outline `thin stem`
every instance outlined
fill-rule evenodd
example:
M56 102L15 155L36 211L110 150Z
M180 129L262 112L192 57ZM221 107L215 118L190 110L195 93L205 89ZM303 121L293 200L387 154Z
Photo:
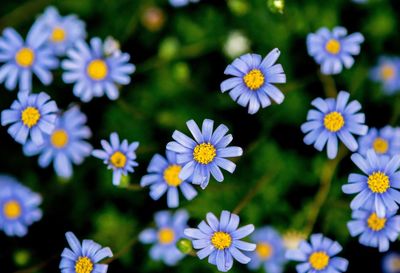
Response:
M105 264L109 264L114 261L116 260L128 252L132 247L132 246L136 244L138 238L134 237L118 252L110 258L106 259L103 263Z
M323 74L320 72L318 72L318 76L324 88L324 90L326 97L336 97L337 95L337 90L335 82L332 76Z
M129 184L129 185L121 187L121 188L133 191L139 191L143 189L139 184Z
M311 209L307 218L305 232L308 236L312 232L320 211L326 200L332 183L333 177L338 166L341 160L347 155L348 151L342 144L339 149L339 153L335 159L327 161L322 168L321 175L320 186L311 206Z

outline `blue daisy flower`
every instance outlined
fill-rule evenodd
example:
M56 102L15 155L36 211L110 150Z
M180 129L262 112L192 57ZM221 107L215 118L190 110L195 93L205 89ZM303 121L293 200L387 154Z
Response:
M310 238L311 244L305 241L301 242L298 249L294 250L288 250L286 253L286 258L290 260L302 262L296 266L297 273L312 273L319 272L323 273L328 272L346 272L348 265L348 260L336 256L342 249L341 245L337 242L325 237L321 234L313 234Z
M244 107L248 106L248 113L253 114L259 110L260 106L264 108L271 105L271 99L278 104L282 103L284 99L284 94L273 84L286 82L286 77L281 64L274 64L280 55L280 51L276 48L271 51L263 60L259 54L247 54L235 59L225 70L223 74L235 76L222 82L220 87L222 92L230 90L229 94L234 101L237 101L238 104Z
M47 7L43 14L39 16L34 25L41 27L43 31L47 32L49 35L47 39L47 44L56 55L61 56L65 55L66 51L73 46L74 43L79 40L85 39L86 35L85 27L85 23L79 19L76 15L61 16L56 8L52 6Z
M170 2L171 6L176 7L182 7L188 5L190 3L196 3L200 1L201 0L169 0L169 4Z
M58 109L55 101L51 100L49 95L43 92L36 94L29 94L29 92L24 92L20 91L18 94L18 99L13 102L10 108L2 111L1 114L1 125L4 126L11 124L13 124L9 127L8 132L18 143L25 144L29 135L31 140L37 145L41 145L44 141L45 135L51 134L55 127L57 117L56 113Z
M70 178L73 173L72 163L80 165L86 157L90 155L92 150L92 146L84 140L91 137L91 131L89 127L85 126L87 119L86 115L79 110L79 107L72 107L61 115L57 120L55 128L50 135L46 135L42 145L37 145L31 141L26 143L23 148L25 155L30 156L40 154L38 162L41 167L44 168L48 166L53 161L54 169L58 176L65 178Z
M241 148L235 146L227 147L233 138L231 134L227 135L228 129L224 124L220 124L213 133L214 121L205 118L202 125L202 132L193 120L188 121L187 125L195 140L176 130L172 136L175 141L169 142L166 149L177 153L177 163L183 166L179 176L180 180L186 180L192 176L192 184L200 184L201 188L205 189L209 182L211 174L218 182L222 182L224 178L220 168L224 169L231 173L233 173L237 165L225 158L241 156L243 152Z
M130 76L135 70L135 65L128 63L130 57L128 53L114 54L107 56L105 55L102 41L96 37L91 39L90 46L82 40L75 43L75 47L67 51L67 56L69 59L64 60L61 65L65 71L62 76L64 83L74 83L73 92L75 96L79 97L82 101L86 102L90 101L93 97L100 97L106 94L109 99L114 100L119 97L118 85L126 85L130 83Z
M364 42L364 38L362 34L357 32L347 36L347 30L343 27L334 27L331 33L326 27L321 28L315 33L308 34L307 39L307 44L308 54L314 58L317 63L321 65L321 72L324 74L338 74L343 70L343 66L348 69L352 67L354 63L353 55L358 55L360 52L360 44Z
M24 186L12 177L4 175L0 175L0 230L2 230L9 236L17 236L21 237L26 235L28 227L42 218L42 212L39 207L42 201L42 199L40 195L31 191L30 189Z
M178 164L176 154L170 151L166 151L166 158L158 154L153 156L147 169L149 174L143 176L140 183L142 187L149 186L151 187L150 195L153 200L158 200L167 191L167 203L168 207L173 208L178 207L179 203L179 198L178 187L187 200L192 200L197 194L197 192L189 181L180 179L179 175L182 169L182 165Z
M358 149L358 143L352 134L359 135L365 135L369 128L364 124L365 120L365 115L361 113L356 113L362 108L359 102L355 100L348 103L350 94L344 91L340 91L336 99L332 98L325 99L319 98L313 100L311 104L318 109L318 111L313 109L308 111L307 120L301 127L302 132L306 134L304 140L305 144L310 145L314 143L314 147L319 151L322 151L327 143L327 152L328 158L332 159L337 156L338 146L338 138L343 142L348 149L354 152Z
M359 240L360 244L367 246L380 248L379 249L380 252L386 252L389 248L389 241L393 242L397 239L400 233L400 216L395 216L396 212L387 213L386 217L378 217L375 211L371 210L356 210L352 212L352 216L353 220L348 222L347 226L351 236L355 237L360 235Z
M393 57L383 56L379 58L377 66L370 70L370 77L373 81L381 83L383 86L383 90L386 94L390 95L395 93L400 90L400 57Z
M192 244L195 249L201 249L197 252L197 256L201 259L208 257L208 261L210 264L217 265L218 271L226 272L232 268L234 259L243 264L249 263L251 259L242 252L243 251L249 252L256 250L256 246L257 245L240 240L254 232L254 226L251 224L238 228L240 217L227 211L222 211L219 221L213 213L207 213L207 224L204 220L198 225L198 229L192 228L185 229L184 234L192 239Z
M400 156L397 155L391 158L387 156L378 156L373 150L369 150L365 158L358 154L352 154L351 159L365 175L357 174L353 173L349 175L348 184L342 186L343 193L350 194L359 193L352 201L350 205L351 209L356 210L361 208L373 210L377 212L378 217L385 217L387 211L395 211L400 207L396 204L400 204L400 192L397 190L400 189L400 173L398 170L400 166Z
M400 273L400 254L395 252L392 252L385 255L382 260L382 265L383 273Z
M113 132L110 136L110 143L105 140L101 140L101 144L104 150L96 150L92 151L92 155L97 158L102 159L109 169L113 170L113 185L119 185L121 181L121 176L129 173L133 173L134 171L133 167L138 166L138 162L134 161L136 158L135 150L139 147L139 142L134 142L130 144L125 138L121 143L117 133Z
M31 91L32 87L32 73L35 74L44 85L49 85L52 81L53 77L50 70L58 67L58 60L46 45L48 33L37 26L34 26L30 29L25 42L22 38L13 28L5 28L0 39L0 63L3 63L0 68L0 83L5 82L5 87L9 90L17 89L17 83L19 90L26 91Z
M359 149L358 151L361 155L366 156L368 150L373 149L377 154L382 155L387 155L391 156L395 155L400 154L400 138L399 138L395 128L390 126L386 126L379 130L375 128L370 128L368 132L365 136L360 137L358 141L359 145Z
M256 230L251 236L251 241L256 244L256 248L255 252L250 253L251 262L247 265L251 270L256 270L263 266L265 272L272 273L279 273L283 272L283 268L286 261L285 256L285 248L281 237L273 228L269 227L263 227Z
M178 240L184 237L183 231L187 226L187 222L189 217L187 212L184 210L178 210L173 215L168 211L162 211L155 213L154 218L157 228L151 228L143 230L139 235L139 240L145 244L153 244L153 245L149 252L152 259L157 261L161 260L166 264L171 266L174 265L184 257L184 254L177 248L176 244Z
M65 248L61 255L62 258L59 267L62 273L106 273L108 269L108 265L98 263L102 260L108 257L109 258L113 256L112 250L108 247L103 248L100 244L97 243L92 240L84 240L81 244L76 236L71 232L67 232L65 235L68 242L70 248Z

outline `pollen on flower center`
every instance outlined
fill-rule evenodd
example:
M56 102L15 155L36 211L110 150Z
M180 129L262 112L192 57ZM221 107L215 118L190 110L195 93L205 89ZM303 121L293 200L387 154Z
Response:
M383 65L381 69L381 76L384 80L388 80L392 79L395 75L395 70L393 66L391 65Z
M115 151L111 156L109 160L112 165L117 168L121 168L125 167L126 163L127 160L126 155L119 151Z
M211 242L214 247L219 250L222 250L230 247L232 242L232 238L231 237L228 233L219 231L214 233L211 239Z
M383 154L387 152L389 148L388 141L382 138L379 137L375 139L373 143L373 147L376 153Z
M383 193L387 191L387 190L390 186L390 182L389 177L384 173L379 171L377 172L373 172L368 178L368 186L371 191L375 193Z
M54 27L50 38L51 41L56 43L63 42L66 38L66 33L64 29L60 27Z
M260 259L262 260L266 260L270 258L272 254L273 250L272 246L268 243L262 242L264 243L258 243L256 248L256 252Z
M93 262L87 257L81 257L83 256L79 257L75 264L75 272L78 273L90 273L93 271L94 265L93 267Z
M24 47L17 51L17 52L15 56L15 60L18 65L22 67L29 67L33 64L35 56L35 55L32 49L25 47Z
M327 114L324 118L324 125L326 129L332 132L336 132L338 131L344 126L345 122L343 117L341 113L335 111Z
M30 128L36 125L38 122L41 116L39 111L37 108L29 106L22 111L21 116L22 121L24 125Z
M326 51L331 54L338 54L341 48L341 45L339 41L335 39L331 39L326 43L325 47Z
M68 135L66 131L61 129L58 129L53 132L51 136L51 141L52 145L56 148L61 148L65 147L68 142Z
M385 226L386 220L386 218L379 218L375 212L371 214L368 219L367 222L369 228L374 231L378 231L382 230Z
M201 164L207 164L211 162L212 162L216 155L216 150L214 146L212 144L208 143L204 143L197 145L194 149L193 154L194 160Z
M164 170L163 177L166 183L170 186L176 187L180 185L182 182L183 181L179 178L179 174L180 172L182 167L178 165L170 165Z
M328 266L330 258L325 252L321 251L317 251L317 252L312 253L309 258L309 262L312 268L313 268L316 270L322 270Z
M248 88L252 90L256 90L260 88L264 83L265 80L264 75L259 69L253 69L247 73L243 78L243 80L245 84Z
M175 237L175 235L174 231L170 228L162 228L158 233L158 239L161 244L170 244L174 241Z
M104 60L98 59L94 60L93 60L88 64L87 68L87 72L88 76L94 80L100 80L104 79L107 75L108 73L108 69L107 65Z
M9 200L11 201L6 202L3 207L3 212L6 218L10 219L14 219L18 218L21 214L21 208L20 203L14 200Z

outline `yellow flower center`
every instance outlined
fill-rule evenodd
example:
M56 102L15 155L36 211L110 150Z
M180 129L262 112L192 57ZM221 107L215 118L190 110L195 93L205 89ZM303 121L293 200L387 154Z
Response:
M327 266L329 262L330 258L326 253L322 251L318 251L311 254L309 258L309 262L312 268L313 268L316 270L322 270L327 267Z
M367 221L368 226L371 230L375 231L379 231L385 227L386 219L387 218L379 218L376 213L372 213L369 217Z
M387 191L387 190L390 186L390 181L388 176L384 173L379 171L380 172L373 172L368 178L368 186L372 192L377 193L383 193Z
M214 233L211 239L211 242L214 247L219 250L222 250L230 247L232 242L232 238L231 237L228 233L219 231Z
M108 69L107 65L104 60L98 59L97 59L90 62L87 67L87 72L88 76L94 80L100 80L104 79L107 75L108 71Z
M20 203L14 200L12 200L7 202L6 202L3 207L3 212L6 218L10 219L14 219L18 218L21 214L21 208Z
M201 164L207 164L211 162L212 162L216 155L216 150L214 146L212 144L208 143L204 143L197 145L194 149L193 154L194 160Z
M179 177L179 173L180 173L182 167L178 165L170 165L164 170L163 177L166 182L169 186L177 187L178 186L182 183L182 181Z
M55 43L63 42L66 38L66 33L64 29L60 27L54 27L51 35L50 40Z
M272 246L268 243L258 243L256 248L256 252L260 259L263 260L267 260L271 257L273 250Z
M109 160L110 160L111 164L117 168L121 168L125 167L127 159L127 157L122 152L118 151L115 151L111 156Z
M393 66L391 65L383 65L381 69L381 76L383 79L384 80L388 80L392 79L395 75L395 70Z
M68 142L68 135L66 131L61 129L54 131L51 136L51 142L54 147L59 149L65 147Z
M344 126L345 122L343 117L341 113L335 111L333 112L328 113L330 114L325 115L324 120L324 125L326 129L332 132L336 132L338 131Z
M376 153L383 154L387 152L389 148L389 144L388 143L385 139L379 137L375 139L373 143L373 147Z
M93 262L87 257L81 257L83 256L79 257L75 264L75 272L78 273L90 273L93 271L94 265L93 267Z
M326 43L325 48L328 53L336 55L337 54L338 54L341 48L341 45L339 41L335 39L331 39Z
M17 52L15 56L15 60L18 65L22 67L29 67L33 64L35 57L35 55L32 49L25 47L23 48L22 48Z
M24 125L30 128L36 125L38 122L41 116L39 111L37 108L29 106L22 111L21 116L22 121Z
M169 228L162 228L158 233L158 239L161 244L170 244L174 241L175 237L175 234L173 230Z
M243 80L245 84L248 88L252 90L256 90L261 87L264 83L265 79L263 73L258 69L252 69L251 71L246 74L243 78Z

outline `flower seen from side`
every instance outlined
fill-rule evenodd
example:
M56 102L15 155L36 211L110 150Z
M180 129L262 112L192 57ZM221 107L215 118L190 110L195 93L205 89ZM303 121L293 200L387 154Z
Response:
M166 149L177 153L177 163L183 166L178 177L182 180L186 180L191 178L193 184L199 184L204 190L207 186L211 175L219 182L223 181L224 177L220 169L221 168L233 173L236 167L234 163L226 158L242 156L243 150L239 147L233 146L227 147L233 138L230 134L226 135L228 128L222 124L213 131L214 121L207 119L203 121L201 132L194 120L187 121L187 125L194 139L189 137L177 130L173 133L172 137L175 141L169 142Z
M189 217L187 212L184 210L178 210L173 214L168 211L162 211L158 212L153 216L157 227L155 228L149 228L142 231L139 235L139 240L145 244L153 244L149 253L151 258L156 261L161 260L166 264L171 266L177 264L185 255L177 248L176 244L180 239L184 237L183 231L187 226L187 222Z
M318 109L309 110L307 117L307 121L301 127L302 132L306 134L303 141L308 145L314 144L314 146L318 151L322 151L327 144L327 157L331 159L337 157L338 147L338 137L349 150L355 152L358 148L358 144L353 135L365 135L369 128L364 124L365 120L365 115L362 113L357 113L361 108L361 104L355 100L348 102L350 96L349 92L341 91L336 98L330 98L326 99L318 98L313 100L311 104Z

